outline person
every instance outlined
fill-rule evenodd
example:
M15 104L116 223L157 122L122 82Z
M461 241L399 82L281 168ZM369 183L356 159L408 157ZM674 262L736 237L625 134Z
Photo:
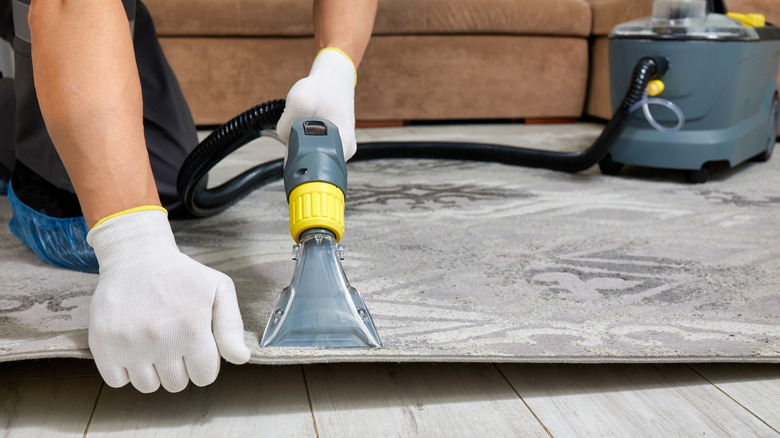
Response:
M13 43L15 55L13 163L0 162L12 174L7 196L13 211L11 230L41 258L56 266L89 271L99 268L99 281L90 302L88 342L100 374L109 386L120 387L130 383L142 392L153 392L161 386L172 393L183 390L190 381L199 386L213 383L219 371L220 357L238 365L250 359L233 281L226 275L199 263L179 252L168 219L184 213L175 191L175 177L186 155L197 143L194 124L175 78L161 51L149 12L139 0L0 0L0 35ZM316 55L309 75L296 83L288 93L286 109L278 124L279 135L285 139L293 121L301 117L324 117L338 125L347 159L354 154L354 90L358 67L371 36L377 0L313 0Z

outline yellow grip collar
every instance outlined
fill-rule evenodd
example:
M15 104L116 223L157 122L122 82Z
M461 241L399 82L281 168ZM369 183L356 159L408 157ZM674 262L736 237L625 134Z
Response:
M301 184L292 190L289 197L290 229L291 235L298 244L301 232L313 228L324 228L334 233L337 243L341 238L344 232L344 212L345 206L344 195L340 188L329 183L314 181Z

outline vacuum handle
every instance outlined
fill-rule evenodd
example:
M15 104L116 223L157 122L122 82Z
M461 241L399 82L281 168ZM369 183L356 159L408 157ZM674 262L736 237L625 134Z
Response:
M319 118L302 118L293 123L289 142L287 159L284 171L284 182L286 193L289 199L291 191L302 184L308 182L317 181L331 184L339 188L345 193L347 188L347 174L343 149L337 126L328 120Z
M344 232L345 195L347 187L347 173L341 140L336 125L325 119L311 118L303 118L293 123L289 142L287 159L284 171L284 184L290 210L290 233L297 243L304 231L312 229L324 229L330 231L338 243Z

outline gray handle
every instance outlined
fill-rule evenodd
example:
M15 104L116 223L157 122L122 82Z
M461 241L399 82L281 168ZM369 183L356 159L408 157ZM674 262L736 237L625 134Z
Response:
M347 184L347 173L342 144L336 125L325 119L317 118L303 118L293 122L289 141L287 161L284 170L284 182L286 194L288 198L293 189L303 183L314 181L327 182L340 188L342 192L346 194Z

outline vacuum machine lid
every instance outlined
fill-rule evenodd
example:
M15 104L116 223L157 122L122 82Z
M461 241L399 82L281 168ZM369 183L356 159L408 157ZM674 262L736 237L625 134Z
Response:
M759 35L754 27L745 27L740 21L721 14L707 13L705 0L656 0L653 5L653 16L621 24L615 27L609 38L624 38L698 40L749 41L759 40Z

